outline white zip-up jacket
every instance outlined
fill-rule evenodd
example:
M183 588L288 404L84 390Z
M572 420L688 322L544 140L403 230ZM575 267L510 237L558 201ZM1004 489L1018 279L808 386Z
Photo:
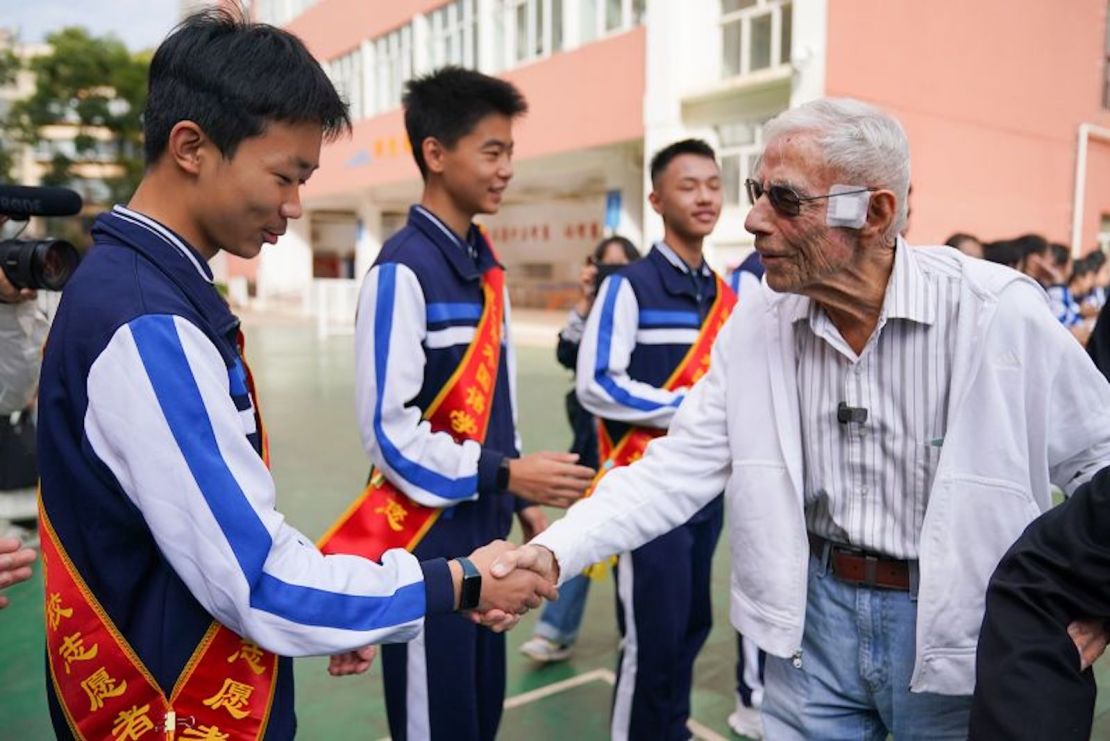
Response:
M1051 483L1069 493L1110 461L1110 387L1078 344L1050 313L1043 290L1015 271L963 256L948 248L912 248L920 261L944 261L962 271L947 429L920 536L920 574L916 661L911 690L959 695L973 692L975 652L988 579L1004 552L1031 520L1051 506ZM562 581L608 555L633 549L684 522L724 488L732 562L730 618L735 627L765 650L780 657L799 656L805 619L809 549L803 507L803 458L792 323L793 310L805 297L772 292L765 284L739 305L714 345L710 372L695 386L675 416L668 435L653 442L641 461L606 475L594 496L579 503L533 542L551 549L560 564Z

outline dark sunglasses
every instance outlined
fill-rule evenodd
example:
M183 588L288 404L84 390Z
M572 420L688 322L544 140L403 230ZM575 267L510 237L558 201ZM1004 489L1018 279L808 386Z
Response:
M749 178L745 180L745 186L750 203L754 206L757 200L765 194L775 211L785 216L794 217L799 216L803 202L826 199L838 196L875 191L877 188L863 188L856 190L806 197L801 196L792 188L782 185L772 185L765 189L762 184Z

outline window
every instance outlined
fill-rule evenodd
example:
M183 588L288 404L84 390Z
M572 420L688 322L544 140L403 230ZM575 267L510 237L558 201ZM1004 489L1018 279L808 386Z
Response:
M326 68L328 74L340 95L349 103L349 108L352 119L362 118L368 114L364 106L363 65L363 55L360 47L355 50L330 62Z
M579 24L579 41L584 43L594 40L608 34L627 30L643 23L646 7L646 0L567 0L567 2L578 2Z
M748 206L742 183L753 175L762 149L762 120L751 120L718 126L719 153L722 178L724 205L728 207L739 207L746 210Z
M395 108L400 105L404 82L413 76L413 54L412 29L411 24L402 27L373 41L374 57L372 86L373 90L373 113L379 113Z
M497 32L499 50L498 59L502 67L509 67L561 50L563 38L563 0L503 0Z
M721 0L722 64L722 77L727 78L747 75L766 69L775 68L789 63L792 43L792 5L788 0Z
M1104 57L1104 81L1103 108L1110 108L1110 2L1108 2L1106 12L1106 35Z
M475 8L475 0L457 0L429 14L429 59L433 70L449 64L472 68L478 67L478 35Z
M279 26L284 26L320 0L256 0L252 3L244 3L253 13L252 18L258 22ZM207 3L195 3L199 7Z

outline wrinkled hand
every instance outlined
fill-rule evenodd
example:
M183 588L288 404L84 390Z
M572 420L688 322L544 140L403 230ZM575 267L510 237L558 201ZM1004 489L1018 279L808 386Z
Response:
M1110 635L1104 622L1100 620L1076 620L1069 625L1067 631L1080 653L1080 667L1082 672L1088 669L1105 651L1110 640Z
M527 543L545 530L546 530L550 523L544 511L538 506L531 506L517 511L517 515L522 531L522 542Z
M557 583L559 575L559 566L552 552L545 547L537 545L524 545L517 549L500 554L491 567L491 573L495 578L502 579L522 571L532 572L551 584Z
M579 458L577 454L544 451L509 460L509 489L519 496L534 503L565 508L581 497L592 481L595 474L593 469L576 464Z
M496 614L489 611L496 610L505 615L519 616L542 604L542 599L557 600L558 593L553 583L525 570L505 578L494 578L489 570L496 558L512 551L516 547L506 541L499 540L475 550L469 558L482 575L482 588L477 613L490 613L487 622L500 623L508 620L498 620Z
M15 538L0 538L0 589L29 579L32 574L31 565L36 558L36 552L29 548L22 548L21 541ZM9 605L9 600L5 597L0 595L0 609Z
M355 650L331 656L327 671L332 676L345 676L361 674L368 670L376 656L377 650L375 646L371 645Z

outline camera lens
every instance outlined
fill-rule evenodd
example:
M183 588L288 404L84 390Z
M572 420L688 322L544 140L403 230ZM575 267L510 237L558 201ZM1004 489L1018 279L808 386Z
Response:
M64 240L9 240L0 242L0 265L9 281L18 288L42 289L60 291L68 280L80 261L80 255L73 245Z

